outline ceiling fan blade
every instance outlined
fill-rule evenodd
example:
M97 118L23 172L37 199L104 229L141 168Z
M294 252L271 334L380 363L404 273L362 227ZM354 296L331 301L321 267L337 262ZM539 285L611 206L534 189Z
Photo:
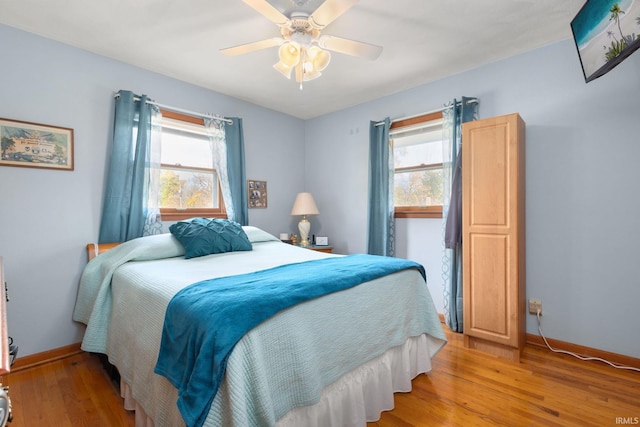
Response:
M358 0L325 0L309 17L309 21L312 26L318 29L322 29L328 25L360 1Z
M281 26L288 25L289 19L273 6L265 0L242 0L247 4L255 10L277 25Z
M322 35L318 41L320 47L333 51L349 55L361 57L373 60L377 59L381 53L383 49L382 47L370 44L344 38L327 35Z
M263 49L271 47L279 46L283 42L283 38L272 38L264 40L236 46L228 48L222 49L219 51L222 53L229 56L234 56L244 54Z

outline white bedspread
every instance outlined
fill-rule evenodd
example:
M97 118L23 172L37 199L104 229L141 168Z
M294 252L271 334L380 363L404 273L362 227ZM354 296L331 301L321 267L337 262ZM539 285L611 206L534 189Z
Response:
M226 377L214 401L205 425L265 426L272 425L292 408L317 403L324 388L354 368L405 342L407 338L425 333L434 338L430 350L432 357L446 341L426 285L417 271L405 271L293 307L268 320L247 334L236 346L228 362ZM113 269L123 257L116 252L100 269L107 273L114 271L112 283L84 293L76 308L77 320L88 319L91 332L82 345L86 350L105 352L130 387L134 398L155 421L157 427L184 425L175 405L177 392L164 378L153 373L159 346L165 309L172 296L186 285L205 279L260 270L288 262L295 262L335 255L330 255L298 248L275 241L254 242L254 251L221 254L186 260L178 255L170 259L128 262ZM164 254L171 256L172 244L154 235ZM90 327L108 311L108 327ZM136 259L152 257L148 250L136 253ZM103 337L104 351L100 348Z

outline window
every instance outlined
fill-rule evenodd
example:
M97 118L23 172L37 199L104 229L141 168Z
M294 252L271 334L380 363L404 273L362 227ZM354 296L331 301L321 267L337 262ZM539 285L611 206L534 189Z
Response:
M393 123L390 128L390 137L393 142L395 175L394 177L395 218L442 218L443 192L442 114L438 112Z
M224 207L219 184L218 176L213 166L212 154L208 137L205 132L203 119L169 111L162 110L161 166L159 204L162 218L166 220L177 220L189 218L196 216L209 217L227 217Z

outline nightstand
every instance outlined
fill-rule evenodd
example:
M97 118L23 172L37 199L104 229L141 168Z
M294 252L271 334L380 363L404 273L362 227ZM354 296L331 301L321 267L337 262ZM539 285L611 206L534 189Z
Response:
M322 245L323 246L314 245L310 245L305 247L298 245L297 246L316 251L321 252L328 253L332 253L333 249L332 246Z

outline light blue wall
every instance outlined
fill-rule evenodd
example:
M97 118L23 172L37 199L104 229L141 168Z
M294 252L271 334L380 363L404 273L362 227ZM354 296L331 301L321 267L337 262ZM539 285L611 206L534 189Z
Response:
M304 170L300 160L304 157L304 124L301 120L210 91L4 26L0 25L0 43L3 60L0 69L0 117L73 128L75 139L75 168L74 172L0 166L0 256L4 257L5 273L11 299L8 305L9 332L20 348L20 356L35 353L78 342L84 330L71 319L80 273L86 261L84 245L97 240L101 210L107 152L113 119L113 93L120 89L147 94L159 102L193 111L212 112L228 116L238 116L244 119L247 179L267 180L269 191L268 209L250 209L250 223L275 234L290 228L290 208L296 193L304 189Z
M339 253L366 251L368 129L370 120L410 116L438 108L446 101L465 95L480 98L480 118L519 112L527 124L526 167L527 297L543 299L543 330L548 337L640 358L640 339L636 328L640 325L640 268L638 244L640 240L640 167L636 164L640 158L640 54L634 54L607 75L588 84L584 82L573 43L567 40L521 55L497 62L429 84L306 122L307 189L313 193L321 213L314 225L315 232L328 235ZM430 220L403 220L398 227L398 244L406 256L426 264L430 290L440 311L442 305L442 285L440 266L433 263L433 254L440 254L440 228ZM527 333L538 334L535 316L527 315Z

